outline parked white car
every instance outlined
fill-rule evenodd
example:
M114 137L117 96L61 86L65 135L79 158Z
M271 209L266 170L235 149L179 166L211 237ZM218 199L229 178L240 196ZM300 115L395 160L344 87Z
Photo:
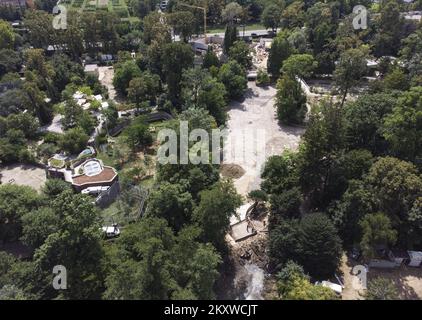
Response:
M101 228L107 238L112 238L116 237L120 235L120 230L117 225L118 224L115 224L111 226L104 226Z

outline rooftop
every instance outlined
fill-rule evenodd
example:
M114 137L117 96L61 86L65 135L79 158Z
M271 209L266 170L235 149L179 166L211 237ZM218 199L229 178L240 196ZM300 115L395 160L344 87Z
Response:
M90 159L82 163L78 168L74 168L76 172L80 171L84 172L79 175L73 176L72 180L74 185L82 186L86 184L93 184L111 182L118 175L114 168L103 165L100 160L94 159Z

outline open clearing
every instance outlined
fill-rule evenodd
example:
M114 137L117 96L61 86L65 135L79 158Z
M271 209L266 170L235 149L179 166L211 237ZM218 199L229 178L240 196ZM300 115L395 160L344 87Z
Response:
M113 84L114 72L114 68L112 67L107 66L103 66L98 68L99 76L98 74L98 79L102 85L106 87L108 91L109 95L109 99L115 101L116 99L116 91Z
M32 165L18 164L8 166L0 168L0 180L2 184L10 183L20 185L29 186L33 188L39 192L46 181L46 174L44 169Z
M369 282L373 278L378 276L392 280L396 286L399 293L400 299L409 300L418 300L422 299L422 269L413 267L402 266L401 268L393 270L379 270L371 269L368 274Z
M237 175L230 172L234 179L234 184L238 193L245 196L251 191L260 187L261 179L261 172L266 159L273 155L280 155L285 149L296 150L304 130L303 128L284 126L279 124L276 117L275 101L276 89L272 86L258 88L254 82L249 82L244 101L232 103L229 109L228 134L225 144L223 168L236 168L235 173L240 173L244 171L243 175ZM246 240L235 242L231 236L227 235L226 239L231 249L232 277L233 288L226 290L235 294L229 298L250 299L263 299L264 281L265 268L267 264L266 254L267 230L267 218L259 220L250 220L257 235L246 236ZM237 225L235 232L243 239L243 235L248 235L248 223L245 219L247 210L252 204L246 202L237 210L239 217L233 216L231 220L231 225L240 220L244 222ZM226 283L230 282L227 275ZM243 230L238 229L243 226ZM223 296L227 298L227 293ZM246 256L250 257L245 260Z
M371 268L368 273L368 282L370 282L372 278L379 277L386 278L392 280L398 290L400 299L411 300L418 300L422 299L422 268L418 268L403 266L399 268L391 270L385 269L377 269ZM359 282L356 276L352 274L352 269L357 263L343 254L342 261L341 270L343 274L344 285L345 287L342 293L342 300L349 300L364 299L363 294L364 296L365 291L362 286L359 285Z
M234 146L241 149L241 157L237 158L232 157L225 163L239 165L246 172L238 179L234 180L235 186L239 194L246 195L250 191L259 188L261 180L260 176L262 168L267 158L273 155L279 155L286 149L297 150L301 136L304 132L304 128L281 125L280 126L276 118L275 100L276 90L274 86L263 87L259 87L253 82L249 82L245 100L241 102L233 102L229 111L228 130L229 130L228 141L232 141ZM226 150L226 154L232 153L232 150Z

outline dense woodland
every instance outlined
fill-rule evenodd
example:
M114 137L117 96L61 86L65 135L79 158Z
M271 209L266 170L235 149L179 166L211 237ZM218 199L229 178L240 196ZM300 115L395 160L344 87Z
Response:
M162 123L162 127L178 129L180 119L189 121L190 129L202 128L208 131L226 124L229 101L243 99L247 86L246 72L252 65L249 46L238 37L242 24L259 23L276 32L269 54L267 72L259 70L257 83L272 84L277 87L276 108L280 125L307 126L297 153L288 151L268 159L262 174L261 190L250 193L266 202L270 210L268 246L271 274L277 281L278 299L335 299L334 294L326 288L312 285L312 281L329 279L336 272L343 252L359 247L365 260L376 257L380 247L422 250L422 23L404 19L399 12L422 9L421 0L409 3L393 0L385 0L378 3L350 1L297 1L255 0L234 2L208 1L207 21L212 25L225 27L224 62L210 48L199 66L194 66L195 55L188 42L191 37L202 32L202 12L181 6L178 1L171 1L163 15L155 10L158 1L130 0L128 6L136 21L122 21L112 12L79 13L69 11L67 30L55 30L52 25L54 0L35 0L37 10L23 10L0 6L0 164L43 163L57 151L77 153L84 149L97 124L97 118L76 104L72 96L76 91L108 97L108 93L95 76L84 74L83 61L104 54L115 54L113 82L121 102L110 101L110 107L102 111L109 130L121 124L118 111L134 108L143 114L154 107L172 114L175 119ZM215 299L218 280L230 253L225 240L230 217L243 202L230 180L220 178L218 165L156 165L145 214L141 219L133 219L140 200L136 194L153 158L146 152L154 145L156 137L143 116L138 116L120 134L106 155L107 161L119 170L122 192L117 204L120 219L124 226L121 236L114 241L106 241L101 235L102 213L86 195L77 194L64 181L49 179L39 194L32 188L9 184L0 185L0 241L4 243L19 241L32 249L30 258L22 261L0 250L0 299ZM314 103L307 115L307 99L297 80L331 74L336 88L335 97ZM56 291L51 286L52 270L54 265L65 265L68 271L68 290ZM370 8L368 29L354 30L352 9L358 3ZM367 299L379 299L379 288L385 288L384 298L395 298L396 294L389 284L377 279L368 290ZM379 76L368 82L365 91L355 93L368 74L367 59L379 59ZM64 134L44 132L39 128L50 123L56 114L63 115ZM95 137L95 145L107 144L109 132L105 131ZM12 28L9 21L23 19L20 27ZM181 37L175 43L171 30Z

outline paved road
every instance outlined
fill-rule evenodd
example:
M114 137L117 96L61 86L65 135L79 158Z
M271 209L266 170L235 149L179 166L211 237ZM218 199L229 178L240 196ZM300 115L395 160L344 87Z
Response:
M270 30L260 29L256 29L258 30L249 30L245 31L244 35L247 36L251 36L253 32L259 36L263 36L267 35ZM215 33L207 33L207 37L216 36L224 37L224 32L220 32ZM243 30L240 28L238 28L238 30L239 36L243 36ZM174 41L180 41L180 37L177 35L173 37ZM200 38L192 37L192 40L199 40L203 39L203 35L201 35Z
M256 30L246 30L244 34L246 36L251 36L253 32L259 36L267 35L270 30L260 29ZM223 32L221 33L207 33L207 36L212 36L216 35L221 36L223 37L225 33ZM243 36L243 30L240 28L238 28L238 30L239 36Z

